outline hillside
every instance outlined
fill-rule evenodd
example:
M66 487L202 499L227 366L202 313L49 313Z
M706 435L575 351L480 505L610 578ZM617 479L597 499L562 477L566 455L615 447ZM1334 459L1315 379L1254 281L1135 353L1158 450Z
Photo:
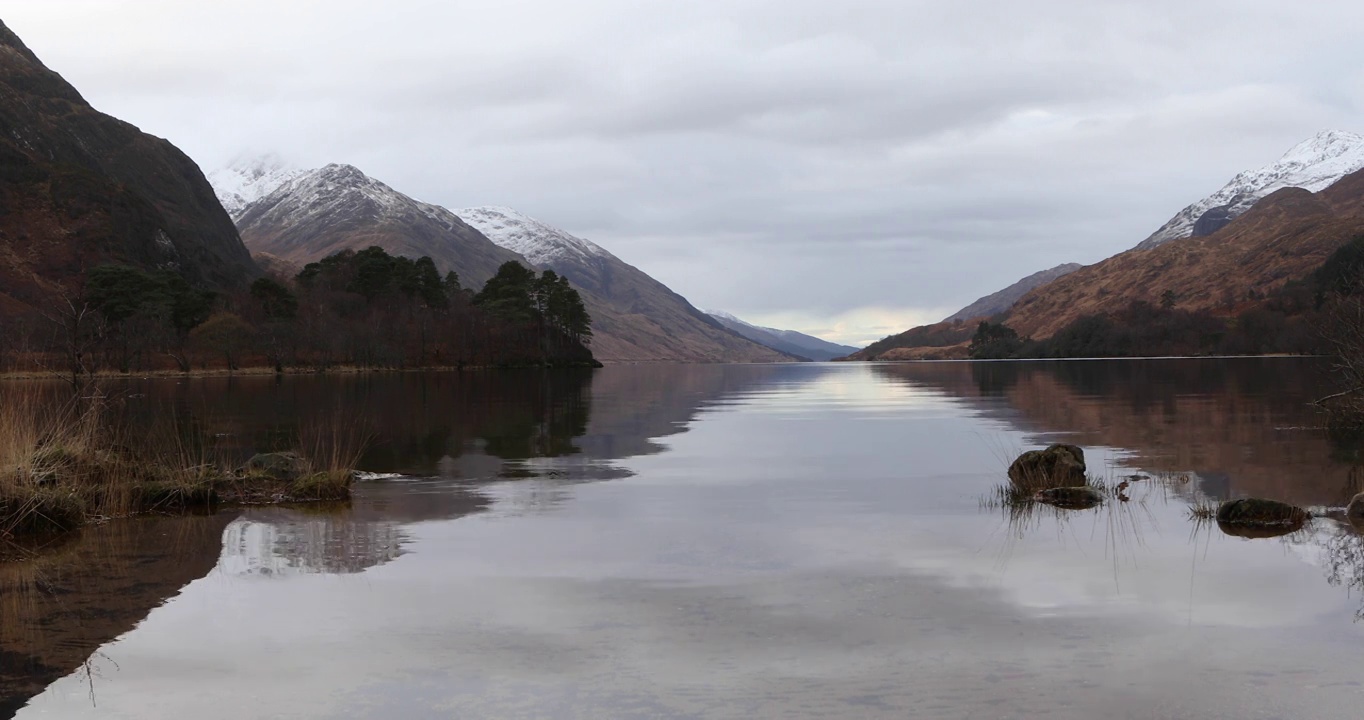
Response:
M817 361L828 361L856 352L858 348L834 343L796 331L757 326L747 322L731 314L717 311L709 311L710 316L733 331L767 347L801 358Z
M0 22L0 310L20 310L45 303L55 289L73 286L84 271L101 264L118 263L149 269L174 269L194 284L216 289L238 288L259 272L197 165L168 141L141 132L137 127L94 110L72 86L48 68L4 24Z
M975 324L959 320L954 320L912 328L901 333L887 337L841 359L851 361L880 361L961 359L966 357L966 350L976 326Z
M1077 270L1084 266L1077 263L1067 263L1032 274L997 292L983 297L948 317L944 322L963 321L979 318L988 318L1007 311L1021 298L1030 291Z
M1245 307L1253 297L1264 297L1291 279L1303 278L1322 263L1330 253L1364 230L1364 171L1352 173L1319 193L1293 187L1277 190L1212 235L1168 242L1149 249L1136 248L1079 270L1029 293L1016 304L1004 322L1025 337L1046 338L1083 315L1117 313L1136 300L1158 305L1167 291L1175 309L1232 314Z
M455 211L457 215L497 244L526 257L532 264L551 269L566 277L581 292L593 320L593 352L600 361L772 362L796 359L736 334L693 306L678 293L598 245L506 207L479 207Z

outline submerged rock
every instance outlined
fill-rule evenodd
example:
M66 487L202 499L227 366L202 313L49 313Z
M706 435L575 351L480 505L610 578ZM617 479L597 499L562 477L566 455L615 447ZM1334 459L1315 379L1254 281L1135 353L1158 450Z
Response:
M1086 509L1094 507L1102 503L1104 499L1103 495L1091 487L1083 486L1049 488L1038 491L1033 497L1037 501L1065 509Z
M305 460L296 453L291 452L260 453L252 457L240 471L244 475L250 475L263 476L273 480L290 481L296 480L305 474L308 470L308 466Z
M1008 477L1017 488L1028 490L1041 490L1051 488L1078 487L1087 485L1086 467L1082 448L1067 444L1055 444L1043 450L1033 450L1022 453L1009 467Z
M1216 518L1219 525L1227 533L1227 526L1244 530L1277 529L1292 527L1288 532L1298 529L1311 515L1305 510L1293 505L1277 501L1257 498L1244 498L1222 503L1217 510ZM1245 537L1251 536L1240 534Z

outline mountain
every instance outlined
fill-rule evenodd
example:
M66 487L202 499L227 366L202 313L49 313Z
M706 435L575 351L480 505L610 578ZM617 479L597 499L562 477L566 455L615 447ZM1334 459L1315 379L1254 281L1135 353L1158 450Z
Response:
M0 21L0 309L19 310L44 303L52 291L72 284L88 269L107 262L176 270L195 284L217 289L237 288L259 273L232 224L197 165L168 141L144 133L134 126L93 109L72 86L45 65Z
M731 314L718 311L708 311L710 316L733 331L767 347L798 357L815 361L827 361L854 353L859 348L832 343L813 336L790 330L783 330L758 326L746 322Z
M521 254L534 264L564 275L582 293L593 322L593 354L601 361L773 362L797 359L754 342L726 328L665 285L596 244L506 207L476 207L456 211L457 215L501 247Z
M592 353L602 361L697 361L718 362L779 361L792 359L734 334L691 306L684 298L598 246L505 208L480 208L462 211L470 222L442 207L418 201L348 165L334 164L310 171L295 170L269 158L238 163L212 174L224 205L247 201L234 214L243 240L263 266L278 274L346 249L379 245L391 253L410 257L431 256L441 272L456 271L465 287L478 288L507 260L557 271L577 287L593 320ZM479 231L486 228L493 239Z
M252 175L235 172L214 173L214 177L231 184L217 187L218 194L230 200L234 192L244 198L267 187L259 178L279 179L291 175L267 193L238 210L236 217L242 239L253 253L266 253L274 266L302 265L347 249L359 250L375 244L394 254L411 257L430 256L442 271L455 270L465 287L480 287L505 261L522 261L520 255L497 246L445 208L416 201L349 165L332 164L316 170L260 175L254 185L243 185L235 181ZM240 195L241 188L248 188L248 195Z
M290 165L277 155L269 154L260 157L242 156L228 166L209 173L208 179L224 209L236 221L247 206L269 194L284 184L302 175L306 172Z
M998 292L982 297L943 321L948 322L986 317L992 317L1009 309L1022 297L1031 290L1084 267L1077 263L1066 263L1028 276Z
M1292 280L1304 278L1347 241L1364 231L1364 170L1348 175L1318 193L1295 187L1281 188L1255 203L1253 207L1210 235L1167 242L1148 249L1136 248L1076 271L1031 292L1016 303L1004 322L1020 334L1042 340L1083 315L1116 314L1137 300L1159 305L1167 296L1177 309L1234 315Z
M1293 147L1275 163L1259 169L1240 173L1217 192L1183 209L1136 248L1144 250L1153 248L1175 239L1210 235L1244 213L1259 200L1282 188L1295 187L1315 192L1325 189L1346 175L1364 168L1364 136L1343 131L1323 131Z

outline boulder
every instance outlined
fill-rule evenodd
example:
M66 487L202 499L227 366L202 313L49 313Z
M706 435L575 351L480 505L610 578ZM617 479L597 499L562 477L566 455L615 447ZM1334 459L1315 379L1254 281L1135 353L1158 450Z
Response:
M1086 509L1094 507L1102 503L1104 499L1101 493L1089 486L1072 486L1068 487L1057 487L1040 490L1034 496L1034 500L1064 509Z
M1009 480L1018 488L1031 491L1062 487L1076 487L1088 485L1083 449L1073 445L1057 444L1042 450L1033 450L1025 452L1012 463L1008 470Z
M1217 510L1216 519L1225 532L1227 526L1243 528L1265 528L1300 527L1311 515L1305 510L1293 505L1277 501L1258 498L1243 498L1222 503Z
M293 482L308 472L309 468L305 460L294 452L260 453L252 457L240 471L244 475L264 476L276 480Z

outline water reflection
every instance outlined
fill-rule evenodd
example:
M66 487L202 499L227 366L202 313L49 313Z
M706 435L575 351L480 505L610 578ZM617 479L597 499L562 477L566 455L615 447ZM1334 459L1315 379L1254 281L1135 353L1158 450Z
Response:
M223 531L236 517L231 512L207 517L151 517L135 522L114 522L86 529L54 549L17 562L0 564L0 717L10 717L30 698L52 682L81 667L98 648L135 627L152 610L177 594L185 585L211 572L221 556Z
M941 392L963 401L983 416L1027 433L1029 443L1042 444L1059 441L1118 449L1115 472L1141 470L1156 474L1188 474L1205 494L1220 500L1240 496L1268 497L1302 505L1341 506L1360 490L1364 472L1359 465L1360 438L1323 432L1323 419L1308 402L1328 392L1327 364L1293 357L1227 360L1197 360L882 364L874 370L888 381Z

